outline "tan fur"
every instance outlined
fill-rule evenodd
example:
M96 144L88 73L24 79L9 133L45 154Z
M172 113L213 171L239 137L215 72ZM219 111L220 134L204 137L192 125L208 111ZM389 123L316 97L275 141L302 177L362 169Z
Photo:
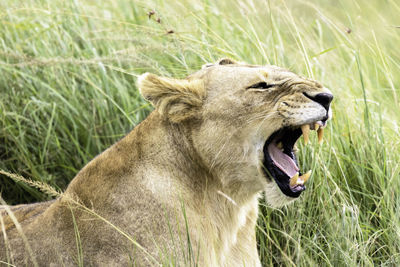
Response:
M78 264L108 266L134 265L139 266L155 266L165 263L170 263L180 266L192 265L205 266L260 266L255 235L259 194L264 191L267 201L274 206L282 205L292 200L282 194L274 182L262 173L263 146L268 137L282 126L297 125L310 122L326 111L318 104L305 97L302 92L313 94L329 91L314 81L306 79L278 67L248 65L225 59L216 64L207 65L201 70L181 80L146 74L139 79L139 87L144 97L153 103L156 109L146 119L124 138L95 158L84 167L71 182L63 196L51 202L11 207L11 211L0 208L1 215L0 226L4 235L0 240L0 260L17 265L30 265L36 261L40 265L69 266ZM280 85L275 88L266 90L247 87L261 81ZM21 226L22 232L18 230L10 216L12 211Z
M157 106L158 112L163 116L168 117L170 121L177 123L187 119L195 117L199 112L206 94L202 80L181 80L162 77L158 77L153 74L148 73L142 76L139 82L140 86L140 90L144 98L151 102L155 106Z

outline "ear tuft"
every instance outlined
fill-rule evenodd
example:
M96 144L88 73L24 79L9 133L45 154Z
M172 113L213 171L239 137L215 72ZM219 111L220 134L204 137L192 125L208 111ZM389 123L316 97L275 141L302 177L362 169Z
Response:
M218 60L216 64L219 65L226 65L233 64L237 64L237 62L231 59L227 58L223 58L223 59Z
M150 101L159 113L164 117L175 123L178 123L187 119L196 117L200 115L200 109L203 104L203 101L206 95L206 91L201 80L176 79L164 77L160 77L156 75L148 73L145 73L138 78L138 86L142 95L146 100Z

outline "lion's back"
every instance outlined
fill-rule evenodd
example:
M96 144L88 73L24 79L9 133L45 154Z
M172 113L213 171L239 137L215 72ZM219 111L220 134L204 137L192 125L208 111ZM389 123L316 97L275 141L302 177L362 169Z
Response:
M19 251L22 256L25 247L24 238L26 238L25 231L29 226L37 218L46 211L46 209L55 201L46 201L48 202L43 202L31 204L24 204L13 206L0 205L0 227L2 235L0 237L0 259L5 260L9 259L11 255L15 258L19 258L17 254L13 249L11 252L11 247L20 247Z
M33 220L39 215L43 213L54 201L46 201L48 202L43 202L31 204L23 204L14 206L10 206L0 205L0 214L1 218L0 221L0 225L2 229L7 231L12 229L16 227L14 221L16 220L19 224L23 225L28 223Z

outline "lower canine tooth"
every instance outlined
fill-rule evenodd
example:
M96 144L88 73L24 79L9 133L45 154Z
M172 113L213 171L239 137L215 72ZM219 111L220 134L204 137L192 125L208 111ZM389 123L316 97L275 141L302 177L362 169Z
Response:
M311 170L309 170L309 171L305 173L305 174L300 177L303 181L304 183L310 178L311 174Z
M303 185L304 183L304 181L300 178L302 177L299 177L296 184L299 185Z
M319 128L317 132L318 136L318 143L321 144L323 140L324 129L323 128Z
M297 181L299 177L299 173L297 172L290 180L290 186L293 187L296 185L297 185Z
M304 143L307 144L308 144L309 139L309 135L310 127L307 123L307 125L302 125L301 128L303 135L304 139Z

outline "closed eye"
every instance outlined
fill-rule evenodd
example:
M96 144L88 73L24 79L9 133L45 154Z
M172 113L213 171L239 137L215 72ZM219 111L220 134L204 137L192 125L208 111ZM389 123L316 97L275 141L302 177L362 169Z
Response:
M253 88L258 89L267 89L275 86L275 84L268 84L265 82L261 82L254 84L246 88L249 89Z

